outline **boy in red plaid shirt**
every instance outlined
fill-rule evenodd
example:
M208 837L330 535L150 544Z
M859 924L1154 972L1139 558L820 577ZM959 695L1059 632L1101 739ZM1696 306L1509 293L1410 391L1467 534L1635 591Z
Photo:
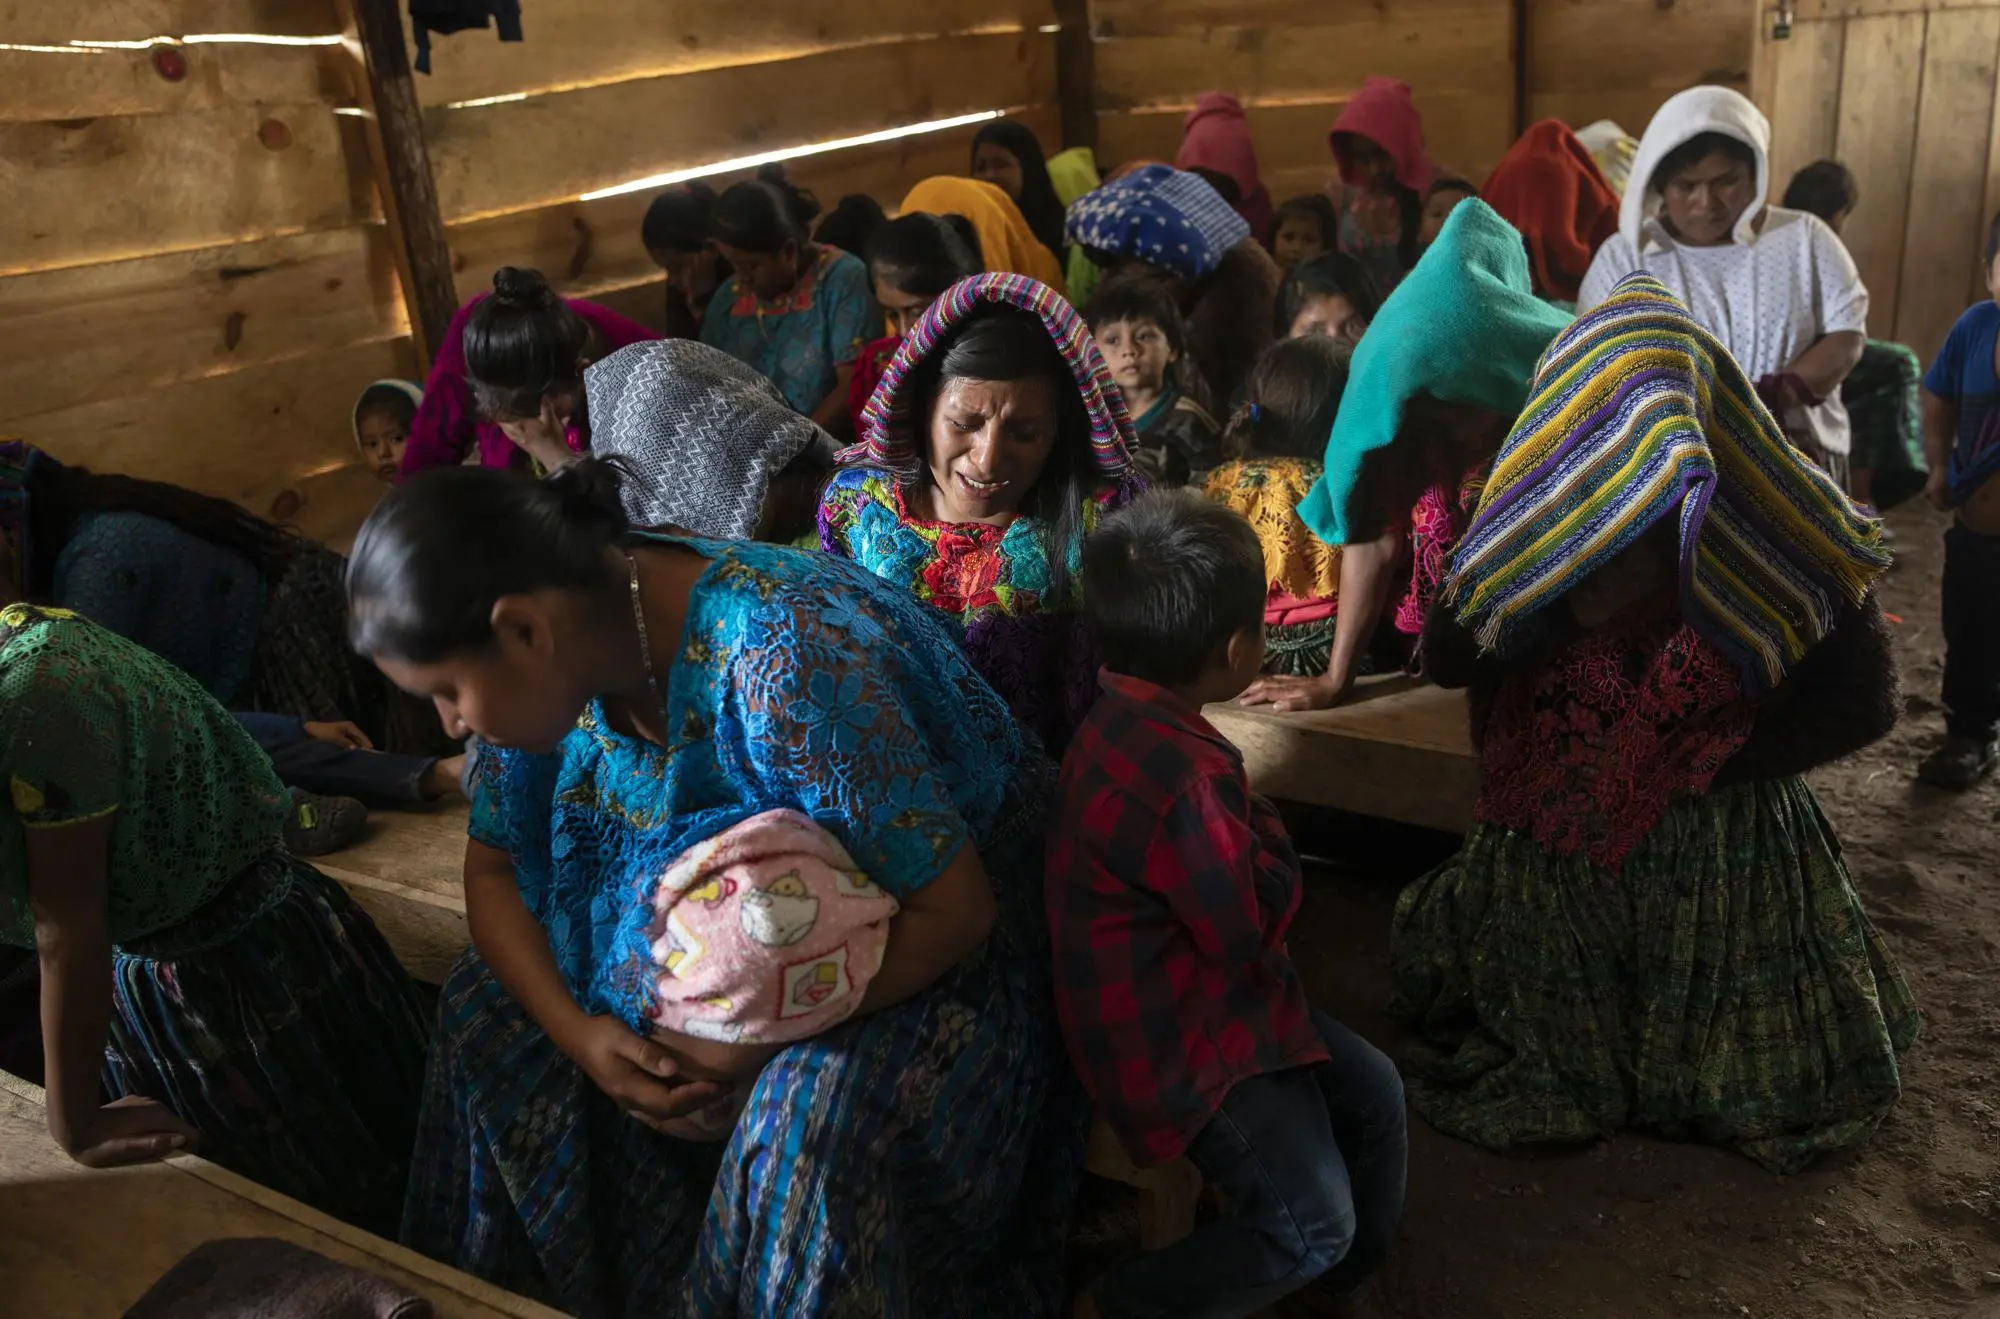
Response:
M1200 714L1203 704L1235 698L1260 674L1267 584L1259 539L1240 515L1183 490L1150 493L1107 521L1084 545L1084 612L1103 655L1102 694L1066 753L1045 878L1059 1013L1071 1057L1107 1123L1141 1167L1185 1155L1223 1195L1227 1211L1181 1242L1118 1264L1078 1297L1078 1316L1245 1316L1310 1283L1336 1296L1351 1290L1383 1260L1402 1209L1407 1144L1402 1087L1393 1063L1351 1031L1310 1008L1284 939L1301 897L1299 859L1274 808L1250 791L1240 755Z

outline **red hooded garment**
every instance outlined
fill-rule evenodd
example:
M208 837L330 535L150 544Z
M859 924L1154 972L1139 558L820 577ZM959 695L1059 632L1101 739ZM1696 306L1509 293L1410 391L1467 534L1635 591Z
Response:
M1243 106L1235 96L1220 92L1203 93L1185 121L1183 139L1173 164L1180 170L1205 169L1230 178L1237 186L1239 197L1235 207L1260 241L1267 237L1272 219L1272 203L1261 179L1254 142Z
M1395 78L1368 77L1344 107L1330 130L1330 140L1343 182L1354 187L1365 183L1340 138L1344 134L1352 134L1372 141L1390 157L1396 182L1423 198L1432 182L1433 170L1427 154L1420 116L1414 105L1409 85Z
M1537 294L1573 304L1598 247L1619 229L1621 199L1609 186L1589 151L1565 124L1554 119L1537 122L1524 133L1490 175L1480 197L1525 236Z

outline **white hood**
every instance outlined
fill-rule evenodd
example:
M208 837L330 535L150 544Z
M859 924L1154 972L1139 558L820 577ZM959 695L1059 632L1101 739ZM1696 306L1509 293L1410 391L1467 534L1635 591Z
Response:
M1702 133L1717 132L1741 141L1752 148L1757 159L1755 197L1739 218L1734 231L1735 242L1748 244L1755 236L1754 225L1769 196L1770 122L1747 97L1729 88L1703 85L1679 93L1667 101L1654 116L1639 143L1621 203L1620 232L1636 253L1644 253L1642 233L1653 199L1651 180L1664 156Z

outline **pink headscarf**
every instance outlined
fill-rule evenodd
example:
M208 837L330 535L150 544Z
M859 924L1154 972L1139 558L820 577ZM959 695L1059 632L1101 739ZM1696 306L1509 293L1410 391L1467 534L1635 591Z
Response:
M1267 237L1273 213L1269 193L1261 181L1255 146L1243 106L1235 96L1221 92L1203 93L1185 121L1183 138L1173 165L1180 170L1207 169L1234 181L1240 198L1234 206L1260 241Z
M1381 76L1367 78L1342 110L1330 132L1330 142L1344 183L1358 187L1363 180L1343 147L1341 134L1353 134L1373 142L1390 157L1396 182L1422 197L1429 191L1434 169L1429 161L1420 119L1408 84L1396 79Z

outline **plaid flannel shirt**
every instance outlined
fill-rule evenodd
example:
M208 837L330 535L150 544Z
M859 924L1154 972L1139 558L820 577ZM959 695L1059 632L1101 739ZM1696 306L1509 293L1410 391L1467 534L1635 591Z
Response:
M1102 696L1077 732L1063 762L1057 819L1050 835L1045 883L1059 1017L1071 1057L1104 1118L1137 1164L1150 1165L1180 1156L1238 1081L1328 1059L1283 938L1301 898L1298 859L1275 808L1250 791L1240 753L1187 702L1156 684L1104 671Z

